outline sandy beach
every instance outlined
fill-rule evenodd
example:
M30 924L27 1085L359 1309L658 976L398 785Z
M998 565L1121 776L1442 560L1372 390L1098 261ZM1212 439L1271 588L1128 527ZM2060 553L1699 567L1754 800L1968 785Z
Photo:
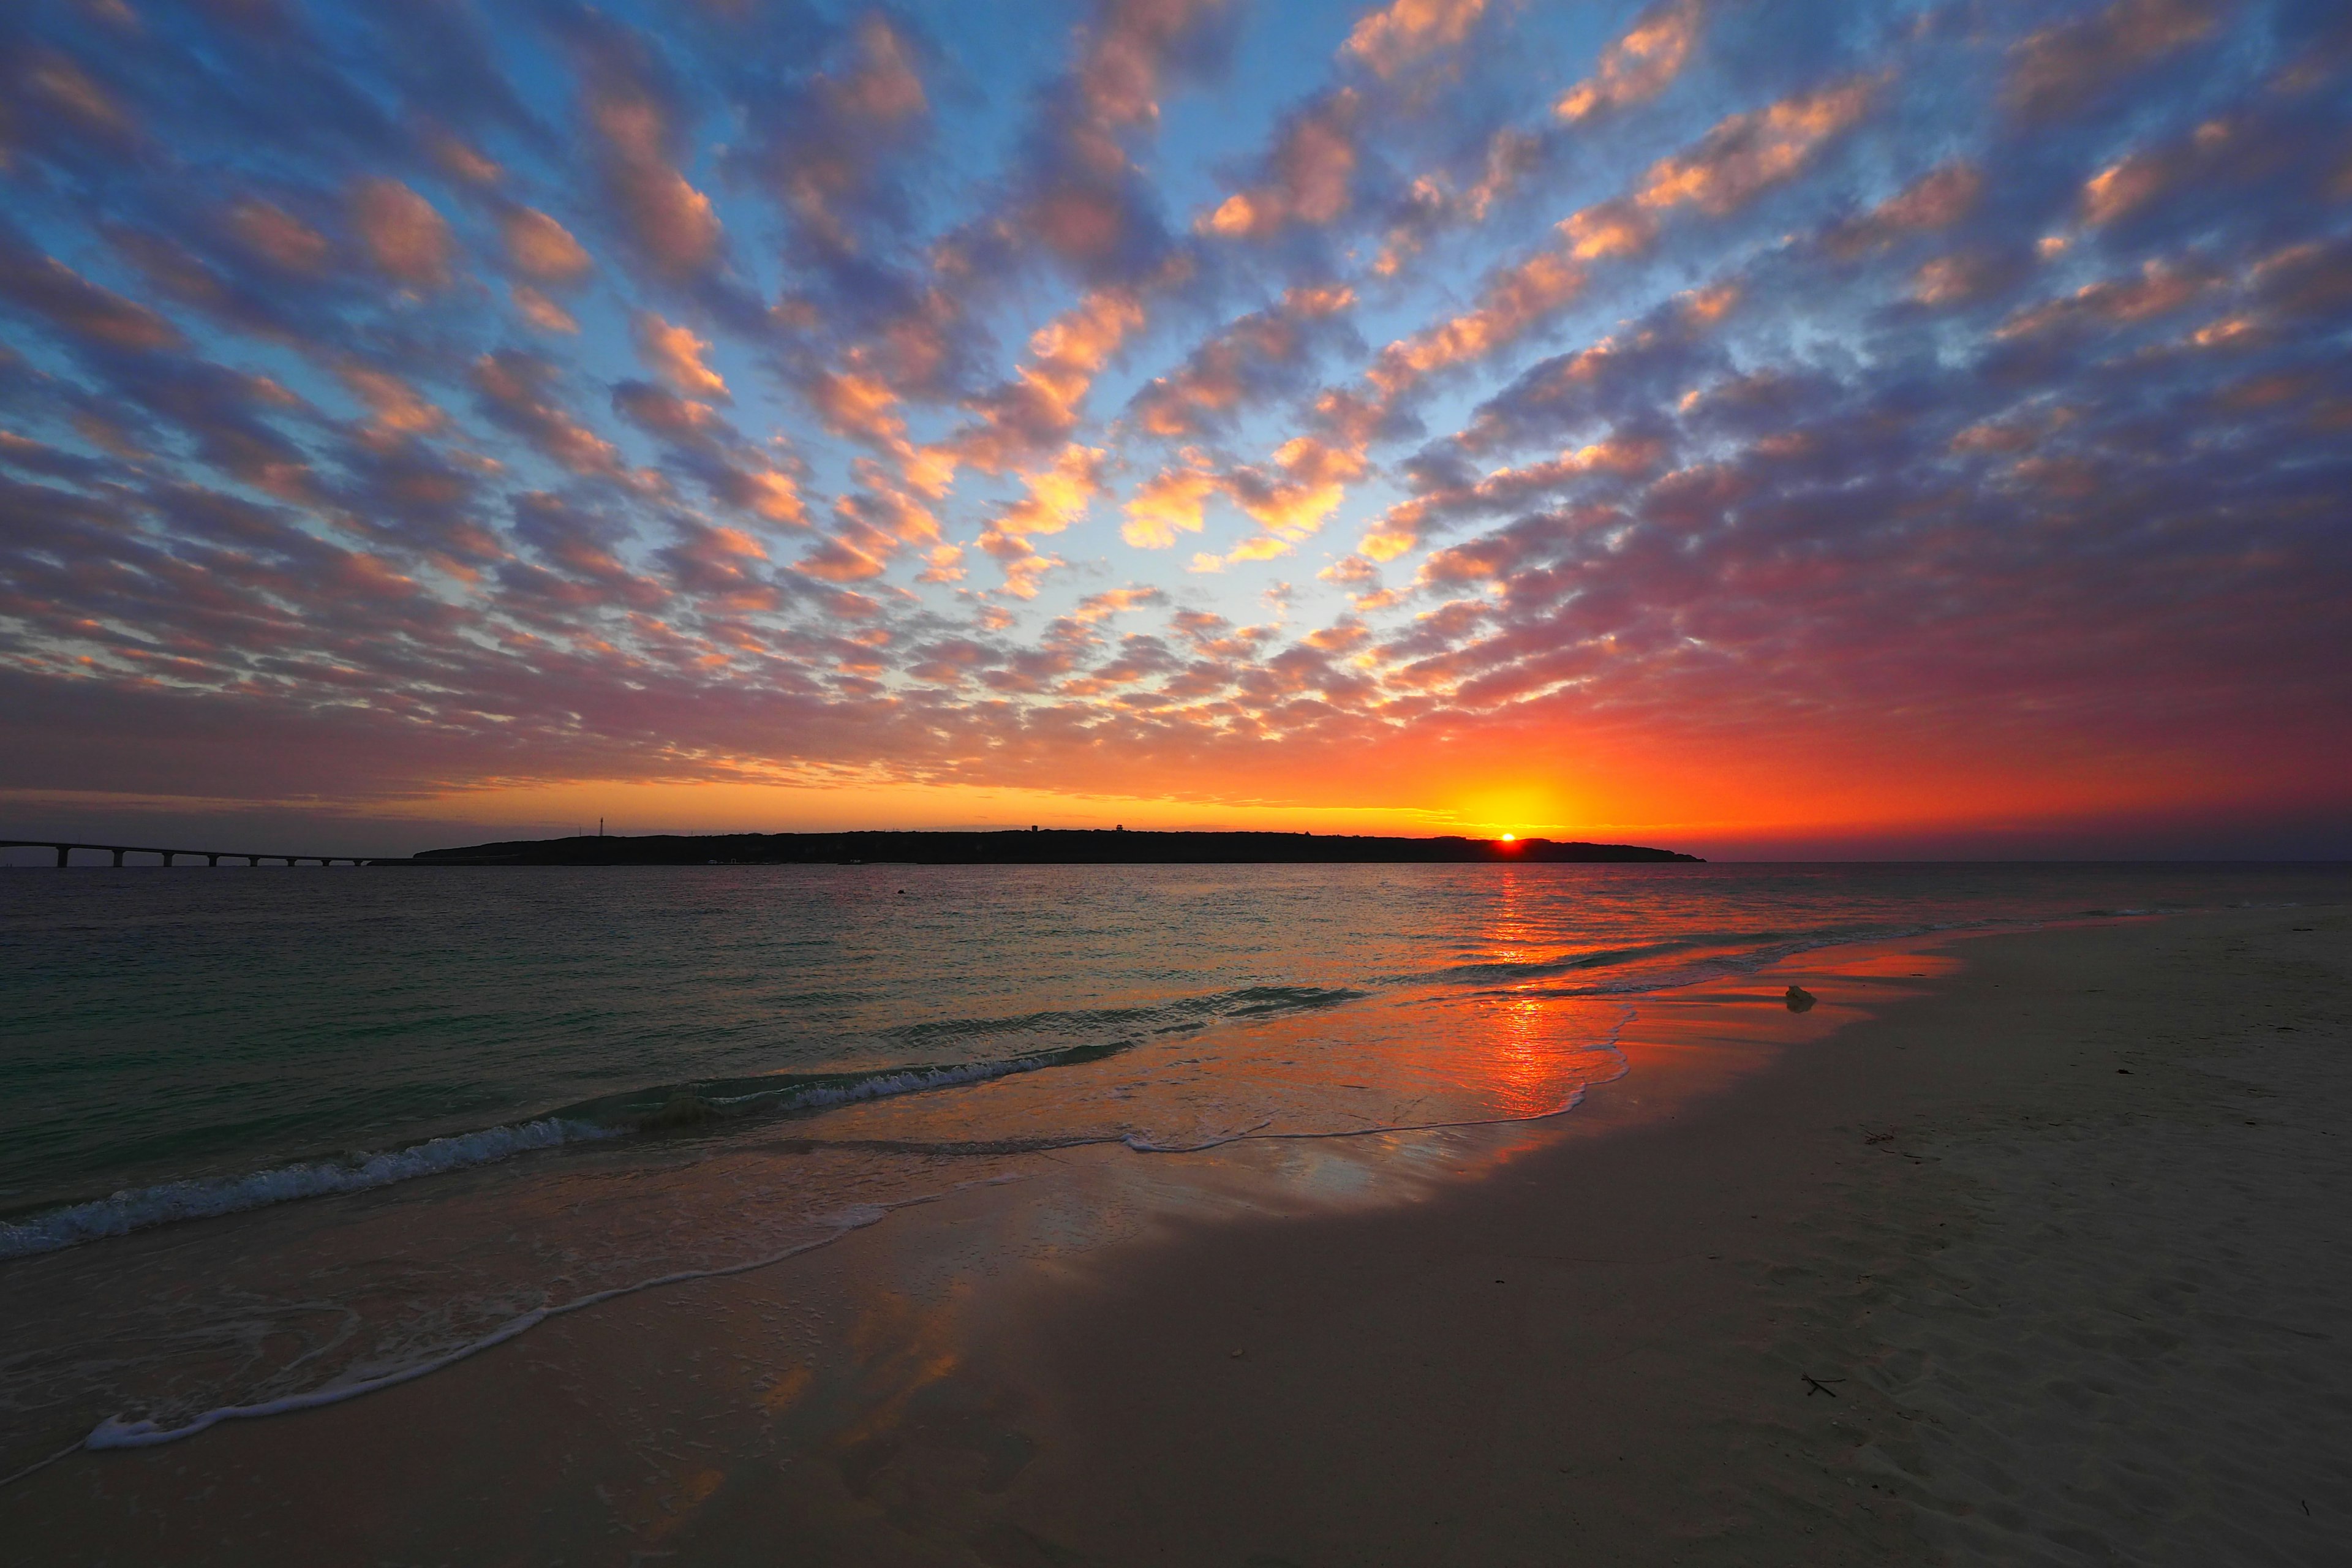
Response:
M2352 920L2289 909L2098 925L1885 950L1831 952L1646 1006L1622 1040L1630 1070L1569 1115L1537 1126L1156 1158L1077 1150L1016 1181L960 1189L778 1268L637 1295L556 1322L417 1383L309 1414L236 1423L154 1450L72 1454L0 1491L0 1532L27 1563L1235 1563L2339 1562L2352 1502L2352 1348L2343 1307L2352 1205ZM1801 1016L1779 1000L1791 983L1822 998Z

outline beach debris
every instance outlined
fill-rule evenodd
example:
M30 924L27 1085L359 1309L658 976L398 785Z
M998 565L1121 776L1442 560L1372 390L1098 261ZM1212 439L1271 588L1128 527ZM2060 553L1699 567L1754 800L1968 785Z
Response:
M1835 1390L1828 1385L1848 1381L1844 1378L1817 1379L1808 1374L1800 1374L1803 1381L1811 1385L1806 1397L1811 1398L1815 1392L1826 1394L1832 1398L1838 1397Z
M1799 985L1790 984L1784 994L1784 1002L1790 1011L1800 1013L1807 1011L1815 1005L1817 998Z

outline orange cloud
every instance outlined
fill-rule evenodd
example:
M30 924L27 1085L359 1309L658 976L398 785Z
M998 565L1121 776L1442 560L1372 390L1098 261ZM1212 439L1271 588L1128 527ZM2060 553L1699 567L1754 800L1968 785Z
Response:
M1230 239L1263 239L1292 225L1318 226L1329 224L1348 211L1351 198L1350 184L1359 157L1349 129L1357 103L1352 93L1342 93L1286 128L1271 160L1271 180L1234 195L1195 221L1195 230Z
M1429 57L1461 44L1486 10L1486 0L1392 0L1390 4L1360 18L1341 49L1342 56L1356 58L1381 77L1391 77Z
M620 216L638 247L659 270L678 276L698 271L715 258L722 237L721 226L709 197L691 184L671 161L667 149L672 132L661 103L635 83L616 78L599 82L587 96L589 121L604 142L606 179Z
M374 415L370 432L379 441L431 434L446 426L446 416L399 376L354 363L337 365L337 374L350 390L370 406Z
M618 479L625 476L617 448L580 424L547 396L547 384L553 379L553 368L545 362L522 353L504 352L483 355L474 365L476 385L497 417L550 458L576 473Z
M1637 198L1643 206L1659 210L1692 204L1717 216L1734 211L1764 190L1795 177L1825 142L1859 121L1871 107L1878 83L1875 79L1855 79L1815 93L1787 99L1759 110L1731 116L1718 122L1692 152L1663 159L1652 166Z
M1559 119L1574 124L1607 112L1636 105L1657 96L1676 79L1689 59L1703 27L1705 8L1700 0L1673 0L1644 12L1628 31L1603 53L1595 74L1569 89L1554 105Z
M724 380L706 365L703 357L711 345L685 326L671 323L653 312L639 312L632 325L638 351L646 363L688 396L707 397L724 402L732 400Z
M560 283L572 281L587 273L593 265L587 252L562 225L546 214L528 207L510 208L502 217L502 230L510 263L521 275L541 282Z
M979 421L959 432L949 444L954 457L990 473L1011 469L1064 441L1081 421L1083 402L1096 377L1129 334L1143 324L1147 314L1141 293L1132 287L1096 289L1030 337L1028 360L1017 368L1014 377L970 404Z
M1570 255L1578 260L1593 260L1636 256L1646 250L1657 237L1657 221L1634 202L1621 198L1579 211L1559 226L1569 241Z
M1302 435L1278 447L1272 459L1279 478L1254 469L1241 469L1226 477L1225 491L1237 506L1272 534L1288 540L1314 532L1344 499L1346 486L1367 472L1368 464L1361 450ZM1252 559L1264 557L1234 556L1228 559Z
M1148 479L1127 502L1121 533L1128 543L1139 548L1165 548L1174 545L1179 531L1201 531L1206 502L1223 489L1218 475L1195 465L1164 470ZM1190 465L1204 461L1197 451L1188 448L1184 454Z
M1023 475L1026 493L1000 511L991 521L981 538L982 548L1017 558L1029 552L1024 541L1032 535L1058 533L1087 515L1094 499L1106 492L1102 476L1105 454L1101 449L1073 445L1061 451L1051 467Z
M1823 243L1832 255L1849 259L1882 248L1907 234L1948 229L1973 210L1983 192L1983 174L1970 163L1955 162L1939 165L1861 216L1834 225L1823 235Z
M1342 285L1291 288L1276 308L1243 316L1197 348L1178 370L1154 379L1134 397L1135 422L1150 434L1166 437L1191 437L1241 406L1274 368L1297 362L1307 346L1306 324L1335 315L1353 306L1355 293Z
M1391 396L1433 372L1479 358L1515 340L1580 295L1589 280L1589 274L1570 258L1549 251L1530 257L1490 279L1476 307L1384 350L1367 376Z

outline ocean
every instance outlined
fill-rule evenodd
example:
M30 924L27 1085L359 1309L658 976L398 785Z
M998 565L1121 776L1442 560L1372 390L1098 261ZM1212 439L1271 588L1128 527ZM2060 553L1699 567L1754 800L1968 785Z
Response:
M1625 1068L1615 1040L1648 997L1839 943L2210 908L2345 902L2352 879L2343 866L1961 865L1369 866L0 870L0 1082L11 1116L0 1176L0 1474L64 1435L129 1443L167 1436L242 1408L278 1408L407 1377L566 1310L680 1278L763 1266L965 1184L1012 1179L1052 1150L1112 1144L1150 1159L1255 1140L1318 1140L1550 1118Z

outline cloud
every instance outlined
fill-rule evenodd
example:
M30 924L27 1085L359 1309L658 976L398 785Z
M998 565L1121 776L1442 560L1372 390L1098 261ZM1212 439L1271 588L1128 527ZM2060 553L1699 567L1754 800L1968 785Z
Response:
M1657 221L1636 202L1620 198L1579 211L1562 223L1570 256L1580 262L1633 257L1646 252L1657 238Z
M707 366L703 357L712 345L686 327L671 323L653 312L640 311L633 321L633 332L642 361L687 396L709 398L721 402L731 402L731 395L723 379Z
M421 395L415 387L394 374L356 363L347 363L336 367L340 380L372 410L371 435L380 440L397 440L436 434L448 426L448 416Z
M1056 455L1051 465L1028 471L1023 477L1024 494L995 513L981 538L982 548L1010 561L1016 561L1030 552L1025 541L1031 535L1058 533L1087 515L1094 500L1106 493L1103 450L1072 444Z
M1060 448L1081 421L1083 403L1097 374L1147 316L1142 293L1129 287L1096 289L1030 337L1027 359L1013 377L966 403L975 418L946 444L958 459L992 473L1027 465Z
M1074 618L1083 624L1092 624L1137 608L1161 605L1168 602L1166 593L1156 587L1131 587L1108 590L1082 599L1073 614Z
M1966 218L1981 201L1985 182L1981 172L1967 162L1955 161L1939 164L1862 216L1836 223L1823 233L1822 245L1833 256L1848 260L1880 250L1913 234L1948 230Z
M1462 45L1483 15L1487 0L1391 0L1390 4L1368 13L1357 22L1342 48L1342 54L1361 62L1381 77L1392 77L1440 52Z
M1594 75L1572 86L1554 103L1558 119L1574 125L1650 100L1669 87L1684 70L1702 33L1706 8L1701 0L1668 0L1643 12L1628 29L1603 52Z
M1141 484L1126 502L1122 538L1138 548L1166 548L1174 545L1180 531L1200 532L1203 526L1204 511L1209 500L1223 492L1223 478L1209 467L1203 455L1188 448L1187 466L1162 469Z
M1643 478L1662 469L1670 456L1670 444L1657 434L1614 435L1533 465L1495 470L1473 483L1437 486L1388 510L1366 536L1360 548L1372 561L1393 560L1418 545L1433 525L1454 523L1475 516L1511 511L1598 476L1622 480Z
M1293 226L1328 226L1350 209L1353 197L1351 183L1360 158L1350 130L1361 101L1351 92L1342 90L1297 116L1285 128L1268 159L1267 179L1233 195L1195 220L1196 231L1229 240L1265 240Z
M394 281L424 289L436 289L448 283L455 242L447 224L431 204L406 184L394 179L372 178L356 183L350 195L350 221L374 268Z
M501 225L509 263L517 272L534 282L560 284L575 281L593 270L593 263L586 250L562 225L546 214L526 206L515 206L502 215Z
M1298 388L1299 377L1316 351L1341 341L1340 318L1355 305L1354 291L1342 286L1328 285L1290 289L1276 306L1237 318L1195 348L1178 369L1150 381L1131 400L1128 416L1150 435L1170 438L1193 437L1230 425L1244 409Z
M1781 100L1759 110L1729 116L1718 122L1692 151L1660 160L1653 165L1635 198L1643 207L1662 210L1690 204L1718 216L1738 209L1765 190L1795 178L1825 143L1858 122L1873 106L1878 83L1873 79L1857 79Z
M576 334L580 329L576 319L560 304L537 289L527 285L514 284L510 292L516 310L525 321L540 331L563 334Z
M1224 0L1097 0L1092 19L1084 31L1084 51L1076 75L1079 97L1093 118L1107 126L1122 126L1157 119L1162 80L1173 69L1200 68L1213 59L1221 43L1213 31L1225 8Z
M658 275L679 280L701 274L717 261L725 236L711 199L688 179L678 164L684 110L644 39L606 22L582 22L574 30L582 68L582 104L590 130L611 216L639 257Z
M870 247L906 216L889 169L920 146L929 129L930 107L919 46L898 22L872 12L845 30L833 64L796 91L761 91L745 102L755 130L751 143L736 155L738 163L772 191L793 218L797 242L828 264L856 256Z
M1475 308L1384 349L1368 376L1385 393L1393 395L1433 372L1478 359L1516 340L1581 295L1591 274L1569 256L1543 250L1496 273L1487 281Z
M85 148L118 154L129 152L141 139L135 118L113 92L64 49L18 45L1 69L5 71L17 132L35 143L66 155Z
M625 470L616 447L584 426L553 401L552 392L560 373L552 362L517 351L504 350L482 356L474 365L473 377L481 409L493 423L518 436L545 456L575 473L611 479L624 478Z
M2135 277L2103 279L2081 286L2074 293L2018 310L1999 327L1997 336L2005 339L2018 339L2085 328L2126 326L2176 311L2191 302L2210 285L2210 279L2199 269L2151 258Z
M1655 5L1551 79L1540 7L1366 4L1304 73L1269 51L1297 29L1193 0L1079 0L1067 40L986 53L958 7L593 9L556 0L483 26L467 7L363 0L329 23L300 8L138 7L137 29L69 4L2 21L0 312L0 784L427 793L534 779L873 780L1024 787L1445 808L1447 780L1540 770L1615 818L1706 817L1737 775L1742 810L2010 810L2078 786L2252 804L2267 780L2340 777L2351 405L2343 31L2323 6L2137 4L1803 15Z
M152 310L91 283L54 258L41 255L0 226L0 300L40 319L68 337L95 346L132 351L171 348L182 342L179 331Z
M227 224L232 232L249 254L281 271L314 277L326 273L334 259L334 246L321 232L271 204L250 196L235 203L227 212Z
M2114 0L2095 15L2042 29L2011 46L2003 98L2011 111L2030 119L2052 118L2076 111L2122 79L2209 36L2219 23L2215 8L2202 0Z

